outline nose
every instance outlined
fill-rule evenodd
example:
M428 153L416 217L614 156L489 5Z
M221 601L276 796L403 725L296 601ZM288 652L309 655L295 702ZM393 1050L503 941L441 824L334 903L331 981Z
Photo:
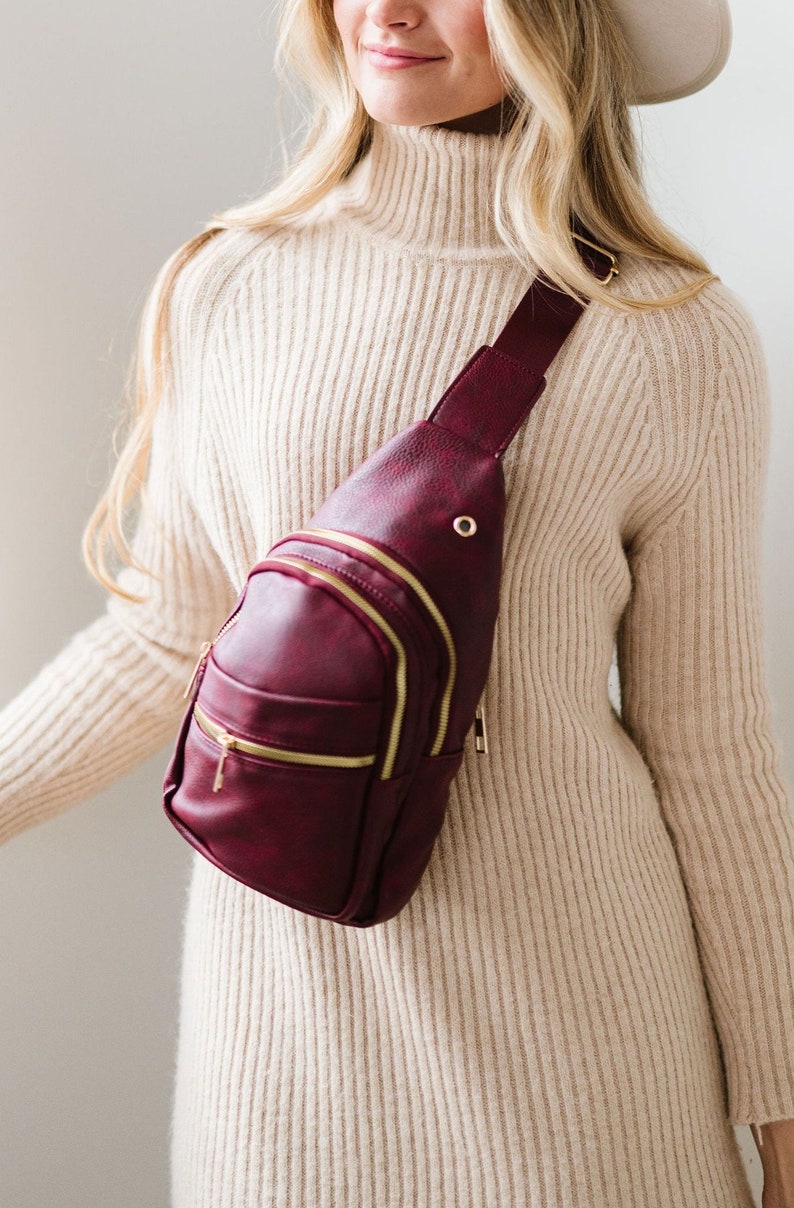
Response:
M377 28L386 29L393 27L413 29L421 20L421 15L418 11L419 6L409 0L371 0L366 9L366 14Z

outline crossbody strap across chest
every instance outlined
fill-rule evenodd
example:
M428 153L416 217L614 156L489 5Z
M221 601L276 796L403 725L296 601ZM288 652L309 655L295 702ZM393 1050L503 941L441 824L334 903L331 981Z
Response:
M583 312L585 305L551 285L542 275L537 275L494 343L480 348L469 361L438 402L428 419L460 435L496 457L502 455L546 386L544 375ZM581 237L581 255L591 272L605 283L618 274L616 257Z

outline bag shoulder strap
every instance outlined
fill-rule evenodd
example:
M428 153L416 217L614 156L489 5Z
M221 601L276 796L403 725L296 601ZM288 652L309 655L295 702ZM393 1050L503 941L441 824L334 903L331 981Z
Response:
M545 388L546 383L544 375L587 305L554 288L544 276L537 275L495 341L478 349L448 388L427 419L454 432L496 457L504 452ZM581 237L580 253L591 272L605 282L618 273L616 257Z

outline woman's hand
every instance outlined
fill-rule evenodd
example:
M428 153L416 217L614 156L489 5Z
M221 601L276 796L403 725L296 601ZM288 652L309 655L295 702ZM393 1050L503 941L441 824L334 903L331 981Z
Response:
M762 1208L794 1208L794 1118L750 1126L761 1158L764 1176L762 1202Z

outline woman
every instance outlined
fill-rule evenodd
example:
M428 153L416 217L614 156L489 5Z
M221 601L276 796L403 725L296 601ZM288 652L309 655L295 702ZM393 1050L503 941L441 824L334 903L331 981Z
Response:
M755 1123L765 1172L764 1208L794 1203L794 831L763 681L759 549L768 399L759 335L739 301L653 214L640 188L628 104L695 92L717 74L727 54L727 12L705 0L682 4L670 32L654 7L590 0L287 0L279 49L317 95L317 119L295 168L264 199L225 213L164 265L144 315L139 353L138 417L86 539L88 562L111 590L106 614L75 638L0 717L0 798L5 838L90 795L173 738L195 653L227 613L253 562L306 518L353 468L395 432L425 415L474 349L496 337L536 271L593 299L550 372L546 392L504 456L508 501L501 608L486 694L490 755L467 751L438 843L416 894L395 918L368 931L339 927L258 895L195 856L186 927L172 1158L174 1208L403 1208L570 1208L752 1204L731 1124ZM620 258L620 278L602 287L583 269L570 230L573 216ZM621 717L609 704L607 677L615 641L621 682ZM105 555L115 548L127 564L116 577ZM424 56L410 66L376 47Z

